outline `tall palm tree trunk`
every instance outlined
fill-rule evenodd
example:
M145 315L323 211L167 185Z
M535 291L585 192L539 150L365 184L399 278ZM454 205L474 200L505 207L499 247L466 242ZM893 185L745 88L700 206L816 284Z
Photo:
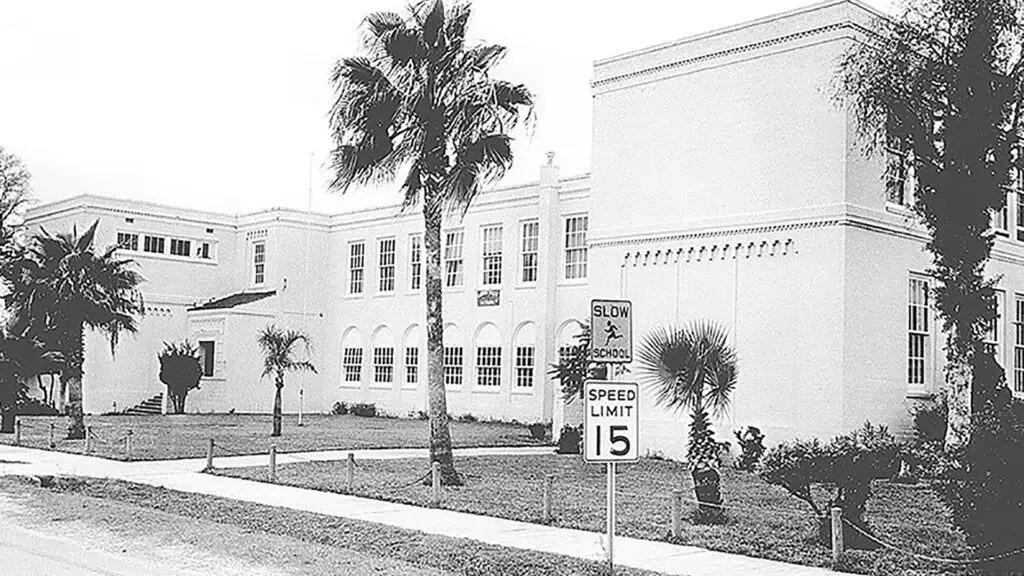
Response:
M282 422L282 390L284 386L284 377L283 372L279 370L276 376L276 388L273 412L273 430L271 436L273 437L277 437L281 435Z
M430 202L425 202L424 211L425 230L424 243L426 262L425 294L426 310L428 409L430 428L430 458L432 462L439 462L443 485L459 485L463 481L454 466L443 372L443 360L444 356L443 339L441 260L441 221L440 214L428 209Z
M17 414L16 405L12 402L5 402L0 408L0 433L9 434L14 433Z
M67 348L64 352L66 363L65 373L67 377L68 397L68 414L71 420L68 430L67 439L71 440L80 439L85 439L85 432L83 408L83 384L84 344L84 331L82 322L77 322L73 326L69 335Z

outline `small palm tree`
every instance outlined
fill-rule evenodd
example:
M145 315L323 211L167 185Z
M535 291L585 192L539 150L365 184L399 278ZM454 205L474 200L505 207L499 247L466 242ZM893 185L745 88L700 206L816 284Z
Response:
M691 418L687 456L693 474L698 501L721 504L717 473L719 448L710 425L710 413L720 417L727 410L737 379L737 362L735 350L728 342L728 330L722 326L708 321L698 321L680 328L663 328L653 331L644 338L638 351L638 374L653 391L658 404L679 411L689 411ZM706 493L700 487L712 485Z
M284 376L286 372L306 370L316 373L314 365L308 361L301 361L294 358L294 347L299 343L303 344L308 355L311 349L310 339L304 333L294 330L284 330L273 325L262 328L258 338L258 342L264 354L264 363L263 378L274 373L276 390L273 412L273 430L271 436L276 437L281 435L282 417L282 390L284 386Z
M68 431L67 439L84 439L83 392L84 337L86 328L98 330L107 335L113 355L122 332L137 332L137 318L144 314L143 298L138 288L143 279L132 267L135 261L118 257L116 244L99 253L93 249L98 220L79 236L76 225L70 234L50 234L44 230L33 236L30 245L15 262L0 267L9 290L6 300L12 310L16 325L23 326L32 333L53 332L56 346L64 361L61 378L68 388L68 411L71 421Z

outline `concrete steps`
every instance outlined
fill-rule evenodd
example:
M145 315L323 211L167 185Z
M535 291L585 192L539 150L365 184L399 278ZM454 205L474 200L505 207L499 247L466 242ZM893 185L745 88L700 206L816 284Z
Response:
M161 393L138 404L128 409L123 412L128 415L162 415L163 394Z

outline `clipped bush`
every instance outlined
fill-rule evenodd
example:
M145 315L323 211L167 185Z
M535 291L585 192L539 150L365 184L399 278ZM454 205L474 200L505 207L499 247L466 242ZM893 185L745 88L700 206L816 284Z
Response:
M548 438L551 427L550 423L536 422L527 426L533 438L540 441L543 441Z
M179 344L165 342L163 350L157 355L160 365L159 380L167 386L171 412L175 414L184 414L186 397L191 390L198 389L203 373L202 362L199 349L187 340Z
M562 428L558 442L558 447L555 453L562 454L580 454L582 449L583 433L583 429L582 425L576 427L566 424Z
M458 422L465 422L470 423L478 421L478 418L472 414L468 413L459 416L457 419Z
M734 434L739 444L740 449L740 453L733 463L735 469L753 472L765 452L765 447L763 442L765 437L757 427L753 426L748 426L742 430L735 430Z
M794 496L808 503L819 521L819 536L823 544L828 545L831 539L830 507L839 507L847 520L866 532L871 532L864 516L872 480L893 475L900 446L884 426L875 426L867 423L861 428L851 433L835 437L826 445L817 440L800 440L781 444L764 454L759 475L768 483L782 487ZM874 548L874 543L856 531L850 531L848 545L855 548ZM831 496L827 502L815 502L811 486L818 485L831 490Z
M912 414L917 441L924 442L933 441L944 442L946 434L948 421L948 405L944 395L940 395L932 401L916 406Z
M349 413L361 417L374 417L378 416L377 409L374 403L354 403L349 406Z
M25 416L56 416L60 415L60 411L54 407L35 398L24 398L19 403L18 414Z
M330 415L345 415L349 413L350 409L346 402L335 402L331 410Z

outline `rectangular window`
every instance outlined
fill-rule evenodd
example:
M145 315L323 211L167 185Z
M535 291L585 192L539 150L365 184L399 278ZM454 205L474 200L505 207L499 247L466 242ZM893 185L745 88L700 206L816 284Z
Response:
M492 346L477 347L477 386L495 387L500 386L501 372L501 348Z
M461 386L463 382L463 347L449 347L445 346L443 353L443 372L444 382L446 386Z
M349 280L349 294L359 294L363 293L364 279L365 251L365 243L361 242L355 242L350 244Z
M1015 210L1016 220L1015 224L1016 228L1016 239L1019 241L1024 242L1024 192L1018 192L1015 194L1016 198L1016 212Z
M196 256L201 259L211 259L210 244L209 242L202 242L197 248L197 252Z
M345 382L360 382L361 378L362 356L363 348L345 348L343 352L343 369Z
M199 350L204 377L211 377L214 375L215 359L215 341L199 341Z
M134 233L130 233L118 232L117 237L117 243L119 248L125 250L138 251L138 234Z
M501 283L502 273L502 225L483 227L483 246L482 255L483 285L497 285Z
M395 288L395 263L396 241L393 237L389 239L381 239L379 242L379 285L378 290L381 292L393 292Z
M912 387L923 388L927 381L927 370L930 364L930 314L928 280L923 278L912 277L909 282L908 347L908 385Z
M417 234L410 236L410 289L415 290L420 290L422 283L422 236Z
M172 238L170 242L170 254L172 255L189 257L191 254L191 241L189 240L174 239Z
M587 239L588 217L584 215L567 217L565 223L565 279L583 279L587 277Z
M445 287L457 287L462 286L464 282L463 275L464 271L463 248L464 233L463 230L454 230L446 232L444 256L445 264Z
M1008 233L1009 222L1008 222L1010 198L1009 194L1006 194L1002 208L993 212L992 215L992 225L997 232Z
M144 238L144 244L143 251L150 253L158 253L163 254L165 250L165 238L146 235Z
M374 349L374 383L392 383L394 371L394 347L379 347Z
M516 388L528 388L533 386L534 382L535 348L532 346L520 346L516 347L515 366L516 373L515 378Z
M413 385L418 384L419 362L419 349L416 347L405 347L405 378L406 384Z
M539 236L539 222L535 221L531 221L523 223L522 230L522 274L521 278L523 283L531 283L536 282L538 278Z
M889 151L895 172L895 178L893 182L887 190L887 201L890 203L908 207L913 205L913 194L916 184L914 176L914 169L908 154L891 148Z
M995 291L996 309L996 316L993 324L987 332L985 339L986 344L993 354L1000 366L1003 366L1003 349L1001 336L1003 329L1004 292L998 290Z
M1014 361L1013 388L1014 394L1024 394L1024 295L1017 295L1015 299L1015 324Z
M264 283L265 279L266 246L265 242L258 242L253 244L254 283L255 284L260 285Z

